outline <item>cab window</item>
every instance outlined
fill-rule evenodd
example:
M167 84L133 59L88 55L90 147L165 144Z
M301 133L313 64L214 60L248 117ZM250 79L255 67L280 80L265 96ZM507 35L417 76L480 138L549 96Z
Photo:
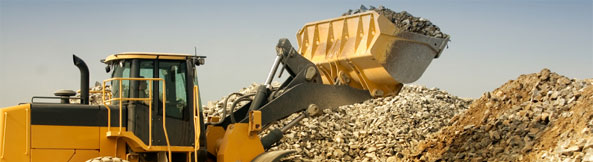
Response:
M130 76L130 72L131 62L122 60L114 65L114 71L112 74L112 78L129 78ZM113 98L119 98L120 90L119 80L114 80L111 82L112 88L112 94ZM129 80L122 80L121 83L122 83L121 88L122 88L121 92L123 97L129 97L129 90L130 84ZM114 103L117 104L117 103L118 102Z
M166 102L165 100L166 110L166 115L170 117L179 118L179 119L183 118L183 113L187 106L186 81L186 65L185 61L176 61L160 60L159 63L158 70L159 78L165 79L165 91L163 91L162 83L159 83L159 101L162 105L163 98L162 97L164 92L166 96Z
M154 60L140 60L139 63L139 77L142 78L154 78L153 75L154 69L153 71L154 65ZM150 81L145 80L147 81L139 81L138 94L138 98L149 98L150 89L149 84ZM154 86L155 82L152 82L153 84ZM151 91L155 91L154 89Z

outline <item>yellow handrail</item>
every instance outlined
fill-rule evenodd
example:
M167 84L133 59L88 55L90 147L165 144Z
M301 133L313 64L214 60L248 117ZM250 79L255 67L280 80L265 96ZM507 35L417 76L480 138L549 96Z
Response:
M123 91L122 86L122 80L119 80L119 104L118 102L119 106L119 133L117 134L121 134L122 130L122 111L123 105L122 101L123 103L122 97L123 99L122 95ZM107 130L110 131L112 130Z
M166 138L167 146L169 157L169 162L171 162L172 152L171 153L170 143L166 127L166 87L165 80L161 78L110 78L112 79L107 79L103 81L102 88L102 95L105 96L106 89L105 91L106 82L117 80L119 83L119 97L113 98L110 94L110 99L106 100L111 102L116 100L119 101L119 135L122 131L122 111L123 107L122 101L126 100L131 101L149 101L149 117L151 118L149 121L149 143L148 148L152 147L152 101L151 103L153 97L152 92L152 81L162 81L163 92L162 96L163 100L163 128L164 134ZM149 81L149 98L127 98L122 96L122 80L148 81ZM111 131L111 111L109 107L105 102L105 97L102 97L102 104L105 105L108 111L108 131Z
M134 101L151 101L152 99L152 82L149 82L149 91L150 97L148 98L127 98L122 96L122 80L131 80L152 81L162 81L163 83L163 90L165 87L165 83L164 79L160 78L112 78L103 81L103 94L105 97L105 84L110 81L117 80L119 83L119 97L117 98L113 98L106 100L109 101L114 101L116 100L120 102L119 107L120 105L119 112L120 110L119 119L119 124L120 134L122 130L122 106L124 106L120 103L125 100ZM110 130L111 124L111 111L107 105L105 103L105 98L103 98L103 103L108 109L108 130ZM151 109L152 102L148 102L149 104L149 115L152 115L152 107ZM149 120L149 128L150 130L152 126L152 120ZM152 133L149 129L149 138L151 139L152 137ZM166 100L166 95L167 94L163 93L163 99ZM149 142L149 146L151 146L153 142ZM163 109L165 105L166 104L163 104Z
M198 156L197 152L199 147L199 137L201 132L200 123L200 119L199 112L200 114L199 107L199 87L196 85L195 84L193 89L194 95L194 102L193 106L194 112L193 117L194 115L194 143L195 141L194 148L194 161L197 161L198 157L196 156Z
M152 119L150 119L149 122L149 143L148 147L149 149L152 145L152 134L151 136L152 130ZM151 98L153 97L152 95L152 82L149 82L149 98L153 99ZM149 101L149 117L152 117L152 101Z
M166 108L165 110L166 98L165 99L166 90L164 80L163 81L163 111L162 115L163 121L163 129L166 140L168 153L169 155L168 161L171 162L172 162L172 154L170 146L170 143L166 127Z
M0 159L4 159L5 151L6 150L5 146L6 140L5 142L6 136L6 128L7 122L6 124L7 118L7 112L4 112L4 116L3 131L3 136L1 137L3 137L2 141L3 139L2 143L3 141L2 146L2 156L1 154Z
M25 145L25 155L27 155L29 154L30 146L30 128L30 117L29 108L25 108L25 125L26 136Z

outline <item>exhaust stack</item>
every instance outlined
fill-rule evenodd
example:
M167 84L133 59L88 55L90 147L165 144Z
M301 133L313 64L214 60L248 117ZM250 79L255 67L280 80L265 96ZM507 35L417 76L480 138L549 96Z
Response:
M83 104L89 104L89 71L87 66L85 62L81 59L75 55L73 55L73 59L74 65L78 67L80 71L80 97L81 95L80 103Z

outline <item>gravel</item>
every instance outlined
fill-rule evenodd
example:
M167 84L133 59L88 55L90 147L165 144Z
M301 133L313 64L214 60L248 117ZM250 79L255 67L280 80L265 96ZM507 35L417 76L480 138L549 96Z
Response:
M89 87L90 92L97 92L95 93L89 93L89 104L92 105L102 105L102 88L103 90L101 83L97 82L95 82L95 86L90 88ZM73 103L80 103L80 99L70 99L70 102ZM110 93L111 89L111 86L106 84L105 89L108 92L106 93ZM76 98L80 98L80 93L77 93Z
M464 99L451 95L444 91L434 88L430 89L420 86L406 84L398 96L372 99L364 102L332 109L325 109L323 115L303 119L298 126L293 127L278 144L269 150L297 150L296 154L287 159L291 161L300 160L369 161L386 160L391 157L395 160L403 157L407 150L413 149L419 141L425 139L427 134L436 132L448 124L450 118L466 109L472 100ZM284 120L271 127L281 127L299 115L293 115Z
M510 81L493 91L485 93L480 99L474 101L468 110L452 119L452 125L444 128L438 133L432 135L420 144L415 153L408 156L411 160L434 161L442 160L447 161L459 160L468 161L578 161L593 157L593 112L590 107L593 103L593 82L589 81L572 79L554 73L544 68L541 72L527 75L522 75L515 80Z
M257 90L257 87L261 84L253 83L252 84L234 93L238 93L237 95L233 95L229 94L228 96L224 96L220 99L215 101L208 101L206 105L203 106L205 116L222 116L223 114L223 109L225 100L228 98L226 108L227 116L231 110L232 103L236 100L242 96L251 95L255 94ZM272 85L272 89L276 89L280 86L280 82L272 82L271 85ZM234 107L240 107L248 102L246 101L242 102L240 102ZM253 99L253 96L251 96L250 99Z
M439 27L431 23L428 19L420 17L416 17L406 11L396 12L383 6L376 7L372 6L368 8L362 4L359 9L353 10L349 10L341 16L356 14L368 11L375 11L381 15L385 16L388 19L395 24L397 28L411 32L422 34L428 36L440 38L445 38L450 36L441 32Z
M283 160L290 161L463 161L593 161L593 112L591 108L593 101L593 79L577 80L554 73L546 68L538 73L522 75L515 80L511 80L493 91L484 93L480 98L475 100L460 98L436 88L427 88L415 85L406 85L398 96L371 99L364 102L325 110L323 114L305 119L286 133L284 138L269 150L296 150L297 152ZM272 127L280 128L299 115L295 114L285 119L274 123ZM242 91L252 93L254 85Z

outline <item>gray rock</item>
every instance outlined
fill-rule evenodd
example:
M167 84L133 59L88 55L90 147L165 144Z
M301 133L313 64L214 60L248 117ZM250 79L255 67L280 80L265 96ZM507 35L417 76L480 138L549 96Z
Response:
M416 33L439 38L445 38L450 36L441 32L439 27L431 23L428 19L420 17L415 17L406 11L396 12L384 7L385 6L380 6L376 8L371 6L368 10L364 5L361 5L359 9L356 9L353 13L351 9L341 15L343 16L360 13L372 10L384 16L389 20L394 23L394 25L400 29Z
M305 142L311 143L312 150L311 154L300 152L295 153L305 159L328 160L327 154L331 152L332 157L339 154L341 149L345 148L344 154L350 156L352 161L362 161L366 159L370 161L384 161L395 156L402 156L401 152L405 150L413 150L419 142L449 123L451 117L463 111L468 107L472 100L458 98L438 89L429 89L421 86L411 85L405 85L399 95L373 99L360 103L340 107L332 110L326 108L323 115L316 117L308 118L290 130L287 134L295 134L307 133L307 136L295 136L291 138L283 138L278 145L269 150L282 150L295 149L294 144ZM284 120L271 127L279 127L297 116L293 115ZM344 161L351 160L344 157Z

